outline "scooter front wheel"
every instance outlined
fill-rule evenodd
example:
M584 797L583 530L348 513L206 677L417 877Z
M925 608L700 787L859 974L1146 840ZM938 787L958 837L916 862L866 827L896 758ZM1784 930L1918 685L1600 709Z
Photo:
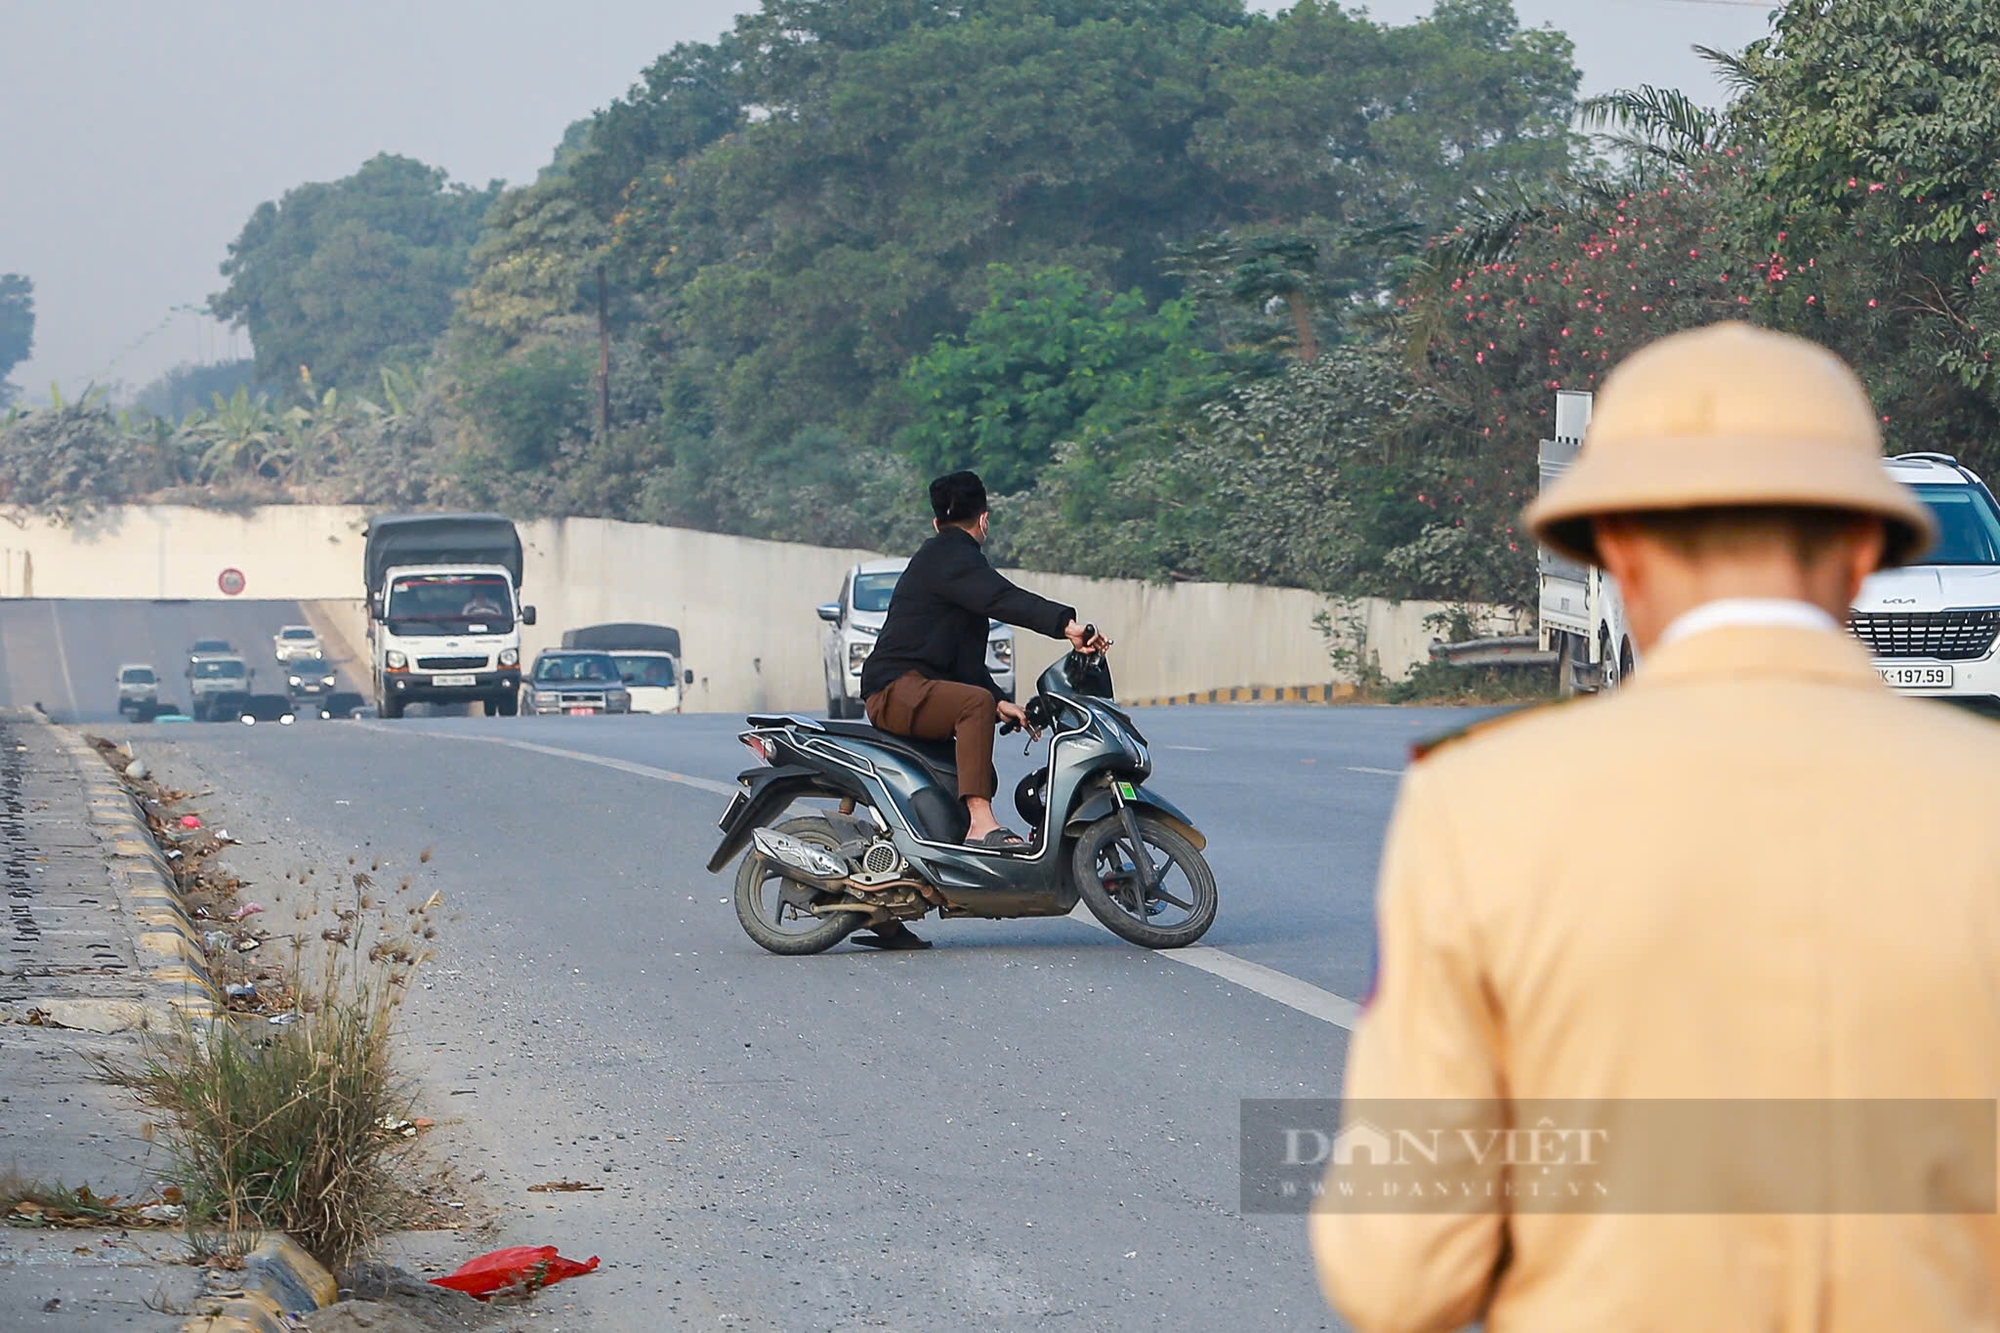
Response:
M1134 810L1141 845L1135 848L1119 813L1093 822L1077 839L1072 855L1072 868L1081 898L1101 923L1121 937L1142 947L1161 949L1182 947L1196 942L1212 924L1219 904L1214 874L1197 848L1171 825L1147 810ZM1139 857L1152 868L1154 884L1150 892L1143 887Z

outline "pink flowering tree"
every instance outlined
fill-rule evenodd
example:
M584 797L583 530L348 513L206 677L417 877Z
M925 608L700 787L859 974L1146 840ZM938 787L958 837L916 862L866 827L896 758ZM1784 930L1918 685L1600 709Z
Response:
M1758 247L1765 320L1833 345L1861 370L1882 409L1891 448L1952 451L1983 469L2000 465L2000 203L2000 6L1989 0L1792 0L1777 18L1772 36L1744 52L1745 93L1732 108L1740 136L1755 149L1755 207L1746 217L1745 243Z

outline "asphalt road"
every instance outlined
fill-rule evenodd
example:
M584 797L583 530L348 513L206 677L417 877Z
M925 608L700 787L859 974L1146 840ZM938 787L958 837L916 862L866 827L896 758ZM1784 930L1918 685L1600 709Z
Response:
M188 689L182 676L188 646L198 639L221 638L231 643L249 661L258 691L283 692L285 677L272 655L273 638L281 626L307 621L297 603L278 601L27 600L0 600L0 705L40 706L56 721L99 722L118 718L116 672L123 663L152 665L162 679L160 698L188 706Z
M551 1242L606 1267L555 1292L592 1328L912 1329L1338 1328L1314 1288L1301 1218L1240 1213L1237 1137L1242 1098L1335 1096L1346 1039L1336 998L1360 995L1371 963L1369 902L1379 843L1409 741L1457 720L1438 711L1222 706L1142 712L1160 786L1206 830L1223 900L1204 955L1150 955L1081 920L922 923L933 951L889 956L847 946L811 959L777 959L752 946L734 919L730 877L704 873L728 781L751 761L731 717L420 720L113 728L171 782L198 791L244 845L233 857L276 923L315 903L286 873L319 885L348 874L348 858L440 888L454 915L405 1018L427 1109L444 1122L439 1143L511 1217L500 1243ZM79 682L105 680L135 630L95 630L110 657L81 666L82 622L47 604ZM30 665L29 627L3 619L6 689L51 691L48 665ZM184 607L151 631L168 648L210 628ZM559 1178L603 1183L602 1193L529 1194L528 1185ZM79 685L78 711L109 710L109 692ZM1274 969L1245 985L1226 976L1234 959ZM1029 762L1003 741L1002 775L1009 785ZM459 1260L447 1236L431 1252Z

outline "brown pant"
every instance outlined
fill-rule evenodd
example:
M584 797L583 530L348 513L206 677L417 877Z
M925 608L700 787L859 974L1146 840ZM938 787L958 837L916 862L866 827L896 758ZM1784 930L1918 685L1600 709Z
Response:
M991 799L997 791L997 775L992 762L998 716L996 698L982 687L928 679L919 673L910 671L863 701L869 722L880 730L903 737L934 740L955 738L959 796Z

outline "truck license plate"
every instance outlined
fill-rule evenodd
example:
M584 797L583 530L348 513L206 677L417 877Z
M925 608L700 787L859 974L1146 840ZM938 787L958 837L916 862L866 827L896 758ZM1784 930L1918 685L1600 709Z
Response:
M1902 665L1892 666L1877 664L1876 668L1883 681L1892 687L1924 689L1933 688L1951 688L1954 683L1954 668L1949 665Z
M439 674L432 677L432 684L441 687L460 687L473 686L478 682L475 674Z

